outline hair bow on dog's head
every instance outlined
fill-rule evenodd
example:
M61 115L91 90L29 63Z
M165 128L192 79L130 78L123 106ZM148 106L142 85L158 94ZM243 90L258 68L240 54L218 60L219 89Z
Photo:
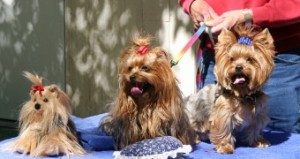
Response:
M243 36L239 38L238 41L239 44L252 45L252 40L248 37Z
M39 86L35 86L31 87L31 92L32 90L35 94L35 92L39 92L40 95L42 95L42 91L44 91L44 86L40 85Z
M146 54L146 52L147 54L149 50L147 45L144 45L140 46L137 50L138 53L142 55Z

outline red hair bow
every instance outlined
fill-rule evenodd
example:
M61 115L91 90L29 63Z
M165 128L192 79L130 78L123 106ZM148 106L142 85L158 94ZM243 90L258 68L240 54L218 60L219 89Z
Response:
M32 90L35 94L35 92L39 92L40 95L42 95L42 91L44 91L44 86L40 85L42 86L35 86L31 88L31 92Z
M140 46L137 51L138 51L139 54L143 54L142 55L147 53L148 51L148 47L144 45L145 46Z

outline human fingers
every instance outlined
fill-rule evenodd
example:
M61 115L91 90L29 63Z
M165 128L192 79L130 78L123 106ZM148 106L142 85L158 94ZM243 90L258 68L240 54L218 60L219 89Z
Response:
M212 33L212 32L211 28L218 25L224 21L224 19L222 18L219 18L211 20L205 22L205 24L207 27L205 31L208 33Z
M205 21L206 25L212 27L218 25L224 21L226 19L222 18L219 17L219 18L214 19L206 21L206 23Z
M219 17L215 11L210 7L206 10L208 11L203 14L204 18L204 20L205 22L210 21L214 19L218 19Z
M208 33L210 32L211 27L206 25L206 23L202 22L201 21L200 26L204 25L208 26L205 28L205 32Z
M194 29L196 29L197 30L200 26L200 22L199 24L195 24L193 25Z
M191 15L194 20L194 23L198 22L198 23L203 21L204 20L201 12L201 8L198 6L201 6L200 2L202 1L196 0L193 2L192 2L190 10Z
M218 22L219 21L214 21L210 23L209 24L209 21L207 25L214 26L221 25L218 27L214 27L216 28L212 30L223 28L231 29L233 26L239 24L243 22L244 16L242 10L234 10L236 11L231 11L223 13L220 17L220 21Z
M203 20L203 17L197 12L193 12L191 15L194 25L195 28L198 28L200 26L200 22L204 21Z
M203 18L200 16L196 16L192 18L194 19L193 20L194 24L198 24L199 26L200 22L203 22Z
M197 20L199 19L193 18L193 25L195 29L198 29L200 26L201 21Z
M223 29L225 28L228 29L229 22L226 20L223 21L217 25L211 27L211 32L214 34L218 33Z
M219 15L211 8L208 9L210 15L212 19L216 19L219 18Z

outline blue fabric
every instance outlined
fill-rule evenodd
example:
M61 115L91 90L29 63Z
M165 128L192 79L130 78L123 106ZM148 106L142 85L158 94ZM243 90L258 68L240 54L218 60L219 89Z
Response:
M226 155L218 154L214 149L213 145L206 142L202 142L194 147L194 151L189 154L189 158L200 159L242 159L259 159L263 158L282 159L300 159L300 134L291 134L278 131L269 131L267 130L264 134L266 139L267 139L271 142L272 146L267 148L256 148L248 147L244 145L237 145L236 150L234 154ZM88 117L89 118L80 118L74 117L72 118L76 125L82 141L85 148L91 150L88 154L81 156L72 156L71 159L112 159L114 150L113 149L113 141L112 137L106 136L102 131L98 129L99 122L103 116L107 114L100 114L100 115ZM0 150L0 158L13 159L30 159L32 158L25 155L21 155L16 153L7 152L3 152L2 147ZM44 159L66 159L69 157L63 156L58 157L44 157ZM15 138L10 139L6 140L0 142L0 148L4 144L15 140Z
M110 150L114 149L114 144L113 139L111 136L107 136L100 128L99 130L100 120L104 116L108 114L106 113L98 115L89 117L83 119L75 117L71 117L74 122L76 126L78 134L80 137L81 142L85 149L89 150L90 151L95 151Z
M278 53L274 59L275 67L272 73L270 78L266 84L264 88L265 93L270 96L268 106L268 110L269 116L271 120L268 126L270 128L285 131L287 132L300 133L300 48L286 52ZM214 53L205 49L203 51L203 61L202 80L204 85L216 83L214 73L213 75L214 59Z

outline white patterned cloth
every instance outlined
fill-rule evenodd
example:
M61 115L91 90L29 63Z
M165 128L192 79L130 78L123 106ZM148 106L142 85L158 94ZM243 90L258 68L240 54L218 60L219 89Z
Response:
M143 140L139 142L129 145L126 147L121 151L115 151L114 154L115 159L163 159L174 158L185 157L183 156L190 153L192 149L190 145L183 145L179 140L174 137L170 136L163 136L165 137L160 137L156 138Z

